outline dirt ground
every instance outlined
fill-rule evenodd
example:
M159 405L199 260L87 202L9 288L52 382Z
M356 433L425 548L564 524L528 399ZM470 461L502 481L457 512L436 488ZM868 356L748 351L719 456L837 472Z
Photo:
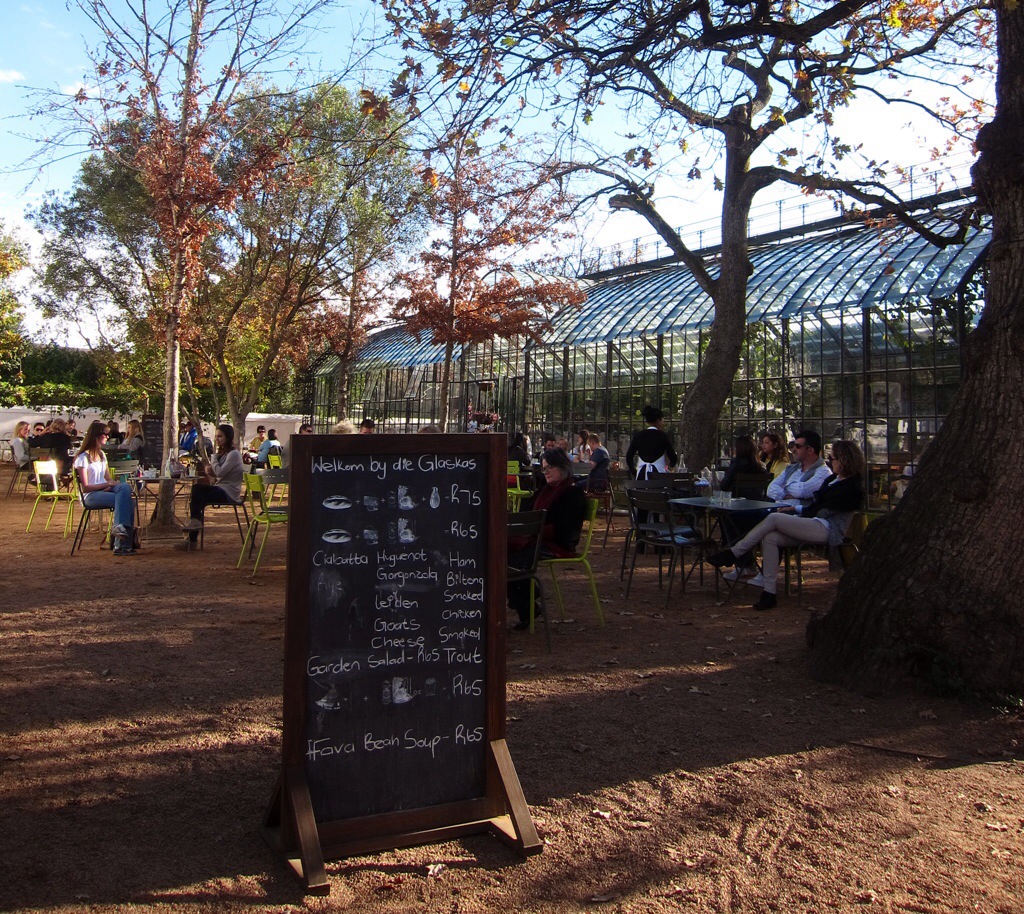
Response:
M835 583L822 562L811 562L804 602L784 597L774 613L753 613L748 607L756 593L743 587L716 604L713 588L690 588L666 605L649 558L627 602L617 575L622 530L594 553L608 625L598 628L583 589L572 584L571 616L552 625L554 650L548 655L542 635L509 633L507 741L546 848L527 861L488 835L328 863L330 896L310 896L258 833L279 765L284 608L284 531L275 529L258 578L234 569L240 542L230 513L214 512L203 553L176 552L171 541L149 542L138 557L118 559L99 548L96 534L73 559L58 529L25 531L31 501L0 502L0 534L6 599L0 617L0 911L447 911L759 912L763 911L1020 912L1024 909L1024 724L1020 715L903 688L870 699L813 681L806 673L803 631L811 608L826 605Z

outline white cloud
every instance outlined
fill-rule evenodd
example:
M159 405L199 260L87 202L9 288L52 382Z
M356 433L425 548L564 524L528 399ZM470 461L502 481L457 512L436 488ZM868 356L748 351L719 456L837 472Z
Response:
M0 83L12 83L24 79L24 75L20 71L14 70L0 70Z

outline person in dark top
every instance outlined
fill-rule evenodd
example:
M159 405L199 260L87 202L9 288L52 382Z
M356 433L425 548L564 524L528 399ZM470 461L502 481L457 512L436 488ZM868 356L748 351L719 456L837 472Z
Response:
M608 450L601 444L600 437L595 433L590 433L588 441L590 449L590 472L580 483L587 493L602 494L610 491L610 480L609 473L611 460Z
M531 458L526 449L525 435L521 432L515 432L508 450L508 461L514 460L518 461L521 469L528 470L531 465Z
M754 442L750 436L742 435L734 438L734 455L725 473L720 486L722 491L733 493L737 475L743 473L764 473L764 467L758 459ZM722 513L719 519L723 534L727 542L735 542L755 527L757 523L768 515L767 510ZM723 576L728 580L736 581L747 575L754 575L756 568L753 555L748 553L737 558L736 568Z
M720 485L720 490L732 493L737 475L741 473L759 473L764 472L764 467L758 459L754 442L750 436L742 435L736 437L734 441L734 455L727 469Z
M61 461L61 475L67 475L71 473L73 458L70 454L73 444L71 436L67 433L65 420L58 417L54 419L41 435L30 437L28 441L30 448L43 448L51 450L55 459Z
M866 465L863 454L856 442L841 440L832 445L833 474L824 479L809 504L785 505L762 521L748 534L730 548L712 554L707 560L716 567L733 565L738 557L760 543L762 547L764 590L753 608L757 610L770 610L776 606L776 589L781 547L805 543L817 543L838 546L842 541L850 521L863 502L863 476Z
M656 407L649 405L643 409L642 414L648 425L644 430L636 432L633 436L626 454L627 465L634 476L639 479L645 479L654 474L666 472L678 462L678 456L674 450L671 441L663 430L664 420L664 413Z
M581 538L586 509L586 495L574 483L571 461L567 454L559 449L545 451L542 457L542 467L545 483L525 510L544 510L546 514L542 537L541 558L572 557ZM520 616L514 630L526 630L529 626L529 581L518 581L507 584L509 606ZM509 541L509 566L519 568L526 567L532 559L533 545Z

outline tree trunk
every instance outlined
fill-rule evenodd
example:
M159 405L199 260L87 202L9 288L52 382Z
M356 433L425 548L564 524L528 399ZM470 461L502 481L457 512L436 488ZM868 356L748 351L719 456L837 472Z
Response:
M164 475L169 456L177 457L180 361L180 345L178 337L178 320L176 308L171 308L166 319L165 384L164 396L163 439L161 466L161 475ZM160 484L155 516L155 522L163 527L174 523L174 484L170 481L165 481Z
M340 422L348 418L349 406L349 390L351 363L348 355L339 355L339 365L336 373L337 381L337 421Z
M718 423L726 399L730 396L740 361L746 326L746 301L747 285L751 270L747 248L749 201L745 176L747 161L740 153L727 153L727 177L722 222L722 268L713 290L715 318L709 333L709 343L702 357L698 376L686 391L681 410L680 455L689 469L695 471L712 464L718 453Z
M985 308L978 327L964 343L965 378L961 390L898 508L870 535L864 554L843 577L829 612L812 620L807 630L813 668L819 676L860 688L875 689L901 673L929 675L945 684L989 693L1024 694L1024 592L1021 588L1020 549L1015 530L1024 498L1024 397L1024 159L1024 11L998 3L999 66L996 118L979 133L974 179L981 204L992 213L993 227Z
M448 428L451 380L454 345L449 337L445 345L445 353L442 368L440 391L440 399L438 423L442 431L446 432Z

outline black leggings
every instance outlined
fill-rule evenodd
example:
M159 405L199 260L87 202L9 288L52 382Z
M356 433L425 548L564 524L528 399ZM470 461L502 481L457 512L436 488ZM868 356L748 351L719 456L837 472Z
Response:
M222 487L214 485L194 485L191 492L190 503L190 517L194 519L203 520L205 508L210 505L233 505L237 504ZM191 531L190 538L194 543L198 538L197 531Z

